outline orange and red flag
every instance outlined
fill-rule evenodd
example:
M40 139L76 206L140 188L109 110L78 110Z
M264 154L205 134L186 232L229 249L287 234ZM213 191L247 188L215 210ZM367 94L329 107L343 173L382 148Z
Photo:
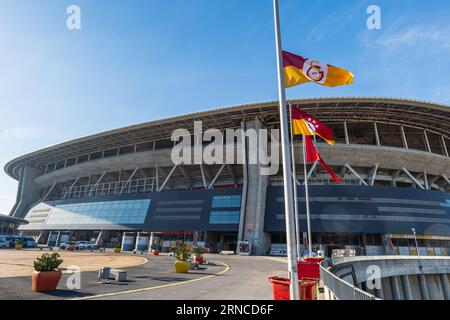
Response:
M321 165L328 173L332 178L335 182L339 183L343 182L327 165L318 152L313 142L313 140L311 136L304 136L302 137L307 140L305 140L306 146L306 154L307 162L314 162L318 161Z
M342 181L327 165L318 152L314 144L312 136L319 136L328 143L334 145L335 143L333 130L314 117L301 110L297 107L294 106L291 108L292 112L292 129L294 135L302 135L305 140L306 154L306 162L319 162L323 168L327 171L334 181L341 183Z
M299 109L298 107L292 106L292 126L294 135L314 136L318 136L325 140L328 144L335 145L334 134L333 130L316 118Z

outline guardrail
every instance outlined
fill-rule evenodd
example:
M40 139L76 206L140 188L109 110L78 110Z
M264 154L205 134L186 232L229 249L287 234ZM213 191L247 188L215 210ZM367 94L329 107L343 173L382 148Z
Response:
M380 300L375 296L362 290L347 282L338 277L328 270L329 267L332 266L332 259L324 260L320 265L320 271L321 279L324 283L325 297L329 300Z

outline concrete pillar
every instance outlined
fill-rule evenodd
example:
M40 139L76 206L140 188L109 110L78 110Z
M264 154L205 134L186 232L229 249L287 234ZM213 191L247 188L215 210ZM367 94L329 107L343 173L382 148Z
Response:
M194 231L193 236L193 246L195 247L197 246L198 236L198 231Z
M140 236L140 232L138 232L136 233L135 244L134 251L136 251L137 253L139 244Z
M154 237L154 233L152 232L151 231L149 239L149 243L148 250L151 251L152 249L153 241Z
M262 166L259 164L249 164L247 166L247 185L245 206L244 211L241 210L241 215L244 213L245 218L243 219L242 234L242 240L250 242L252 254L257 255L265 255L270 248L270 235L264 232L264 224L266 197L267 188L269 183L269 177L265 175L261 175L261 170ZM262 122L257 118L254 120L246 122L246 129L255 129L257 133L262 127ZM245 146L246 149L247 159L256 155L250 153L255 151L250 150L247 142Z
M35 241L36 241L36 245L37 243L38 245L41 238L43 235L44 231L40 231L39 235L38 236Z
M52 234L52 231L49 231L49 233L46 245L49 246Z
M57 248L59 246L59 242L61 234L61 231L58 231L55 245Z
M400 290L399 281L398 277L394 276L389 278L392 294L393 301L394 300L401 300L401 295Z
M407 275L402 275L401 277L400 275L403 291L403 292L405 300L414 300L413 297L411 289L411 287L409 279Z
M419 287L422 300L430 300L429 290L428 289L427 282L426 278L424 274L420 274L416 276L418 277L418 279Z
M127 236L127 232L123 232L122 239L121 247L121 251L128 251L125 249L129 249L125 246L128 244L125 244L125 240Z
M103 232L101 229L97 237L95 244L98 246L100 245L102 239L103 233Z
M444 297L445 300L450 300L450 287L447 275L445 274L439 274L440 281L440 285L441 284Z

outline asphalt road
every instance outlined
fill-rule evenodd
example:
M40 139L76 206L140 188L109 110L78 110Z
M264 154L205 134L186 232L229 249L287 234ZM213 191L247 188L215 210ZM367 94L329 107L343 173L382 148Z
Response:
M97 298L103 300L120 299L143 300L164 300L168 299L175 300L273 300L272 288L267 279L271 276L287 277L287 266L285 258L256 257L234 256L215 256L206 256L211 260L220 261L230 266L230 270L223 274L203 280L183 285L156 289L142 292L121 294L112 296Z
M102 284L98 284L98 272L81 272L81 290L69 290L66 285L69 275L64 274L59 284L57 291L49 293L36 293L31 291L31 276L0 278L0 300L22 299L37 300L85 299L116 300L212 300L269 300L273 299L271 286L267 278L274 275L283 277L287 277L287 266L284 258L206 255L207 259L211 264L202 265L200 270L192 270L187 274L179 274L174 272L174 257L144 255L149 261L145 264L133 267L122 268L128 272L128 281L121 283L113 282Z

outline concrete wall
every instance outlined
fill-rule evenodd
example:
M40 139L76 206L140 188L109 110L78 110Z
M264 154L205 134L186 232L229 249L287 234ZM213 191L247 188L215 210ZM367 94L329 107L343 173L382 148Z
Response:
M260 164L247 164L247 186L246 190L245 217L243 229L243 240L251 242L252 253L256 255L265 255L270 248L271 244L269 234L264 232L266 197L267 189L269 181L269 177L260 174L261 166ZM258 119L246 122L247 129L251 128L257 130L262 128L262 124ZM246 143L247 155L250 151Z
M359 257L337 258L333 259L333 266L331 271L340 278L349 283L364 289L379 298L387 300L429 300L449 300L450 298L448 294L450 287L447 282L442 279L448 279L450 272L450 258L446 257L437 258L435 257L423 257L419 260L415 257L388 256L384 257ZM371 274L374 266L380 269L379 279L381 279L381 288L373 290L369 290L366 281L372 281Z
M16 202L9 215L20 218L24 218L27 213L27 211L33 203L35 203L40 200L41 194L40 195L41 190L39 186L34 182L35 178L42 175L42 171L34 168L28 167L23 167L20 172L20 177L16 199Z

